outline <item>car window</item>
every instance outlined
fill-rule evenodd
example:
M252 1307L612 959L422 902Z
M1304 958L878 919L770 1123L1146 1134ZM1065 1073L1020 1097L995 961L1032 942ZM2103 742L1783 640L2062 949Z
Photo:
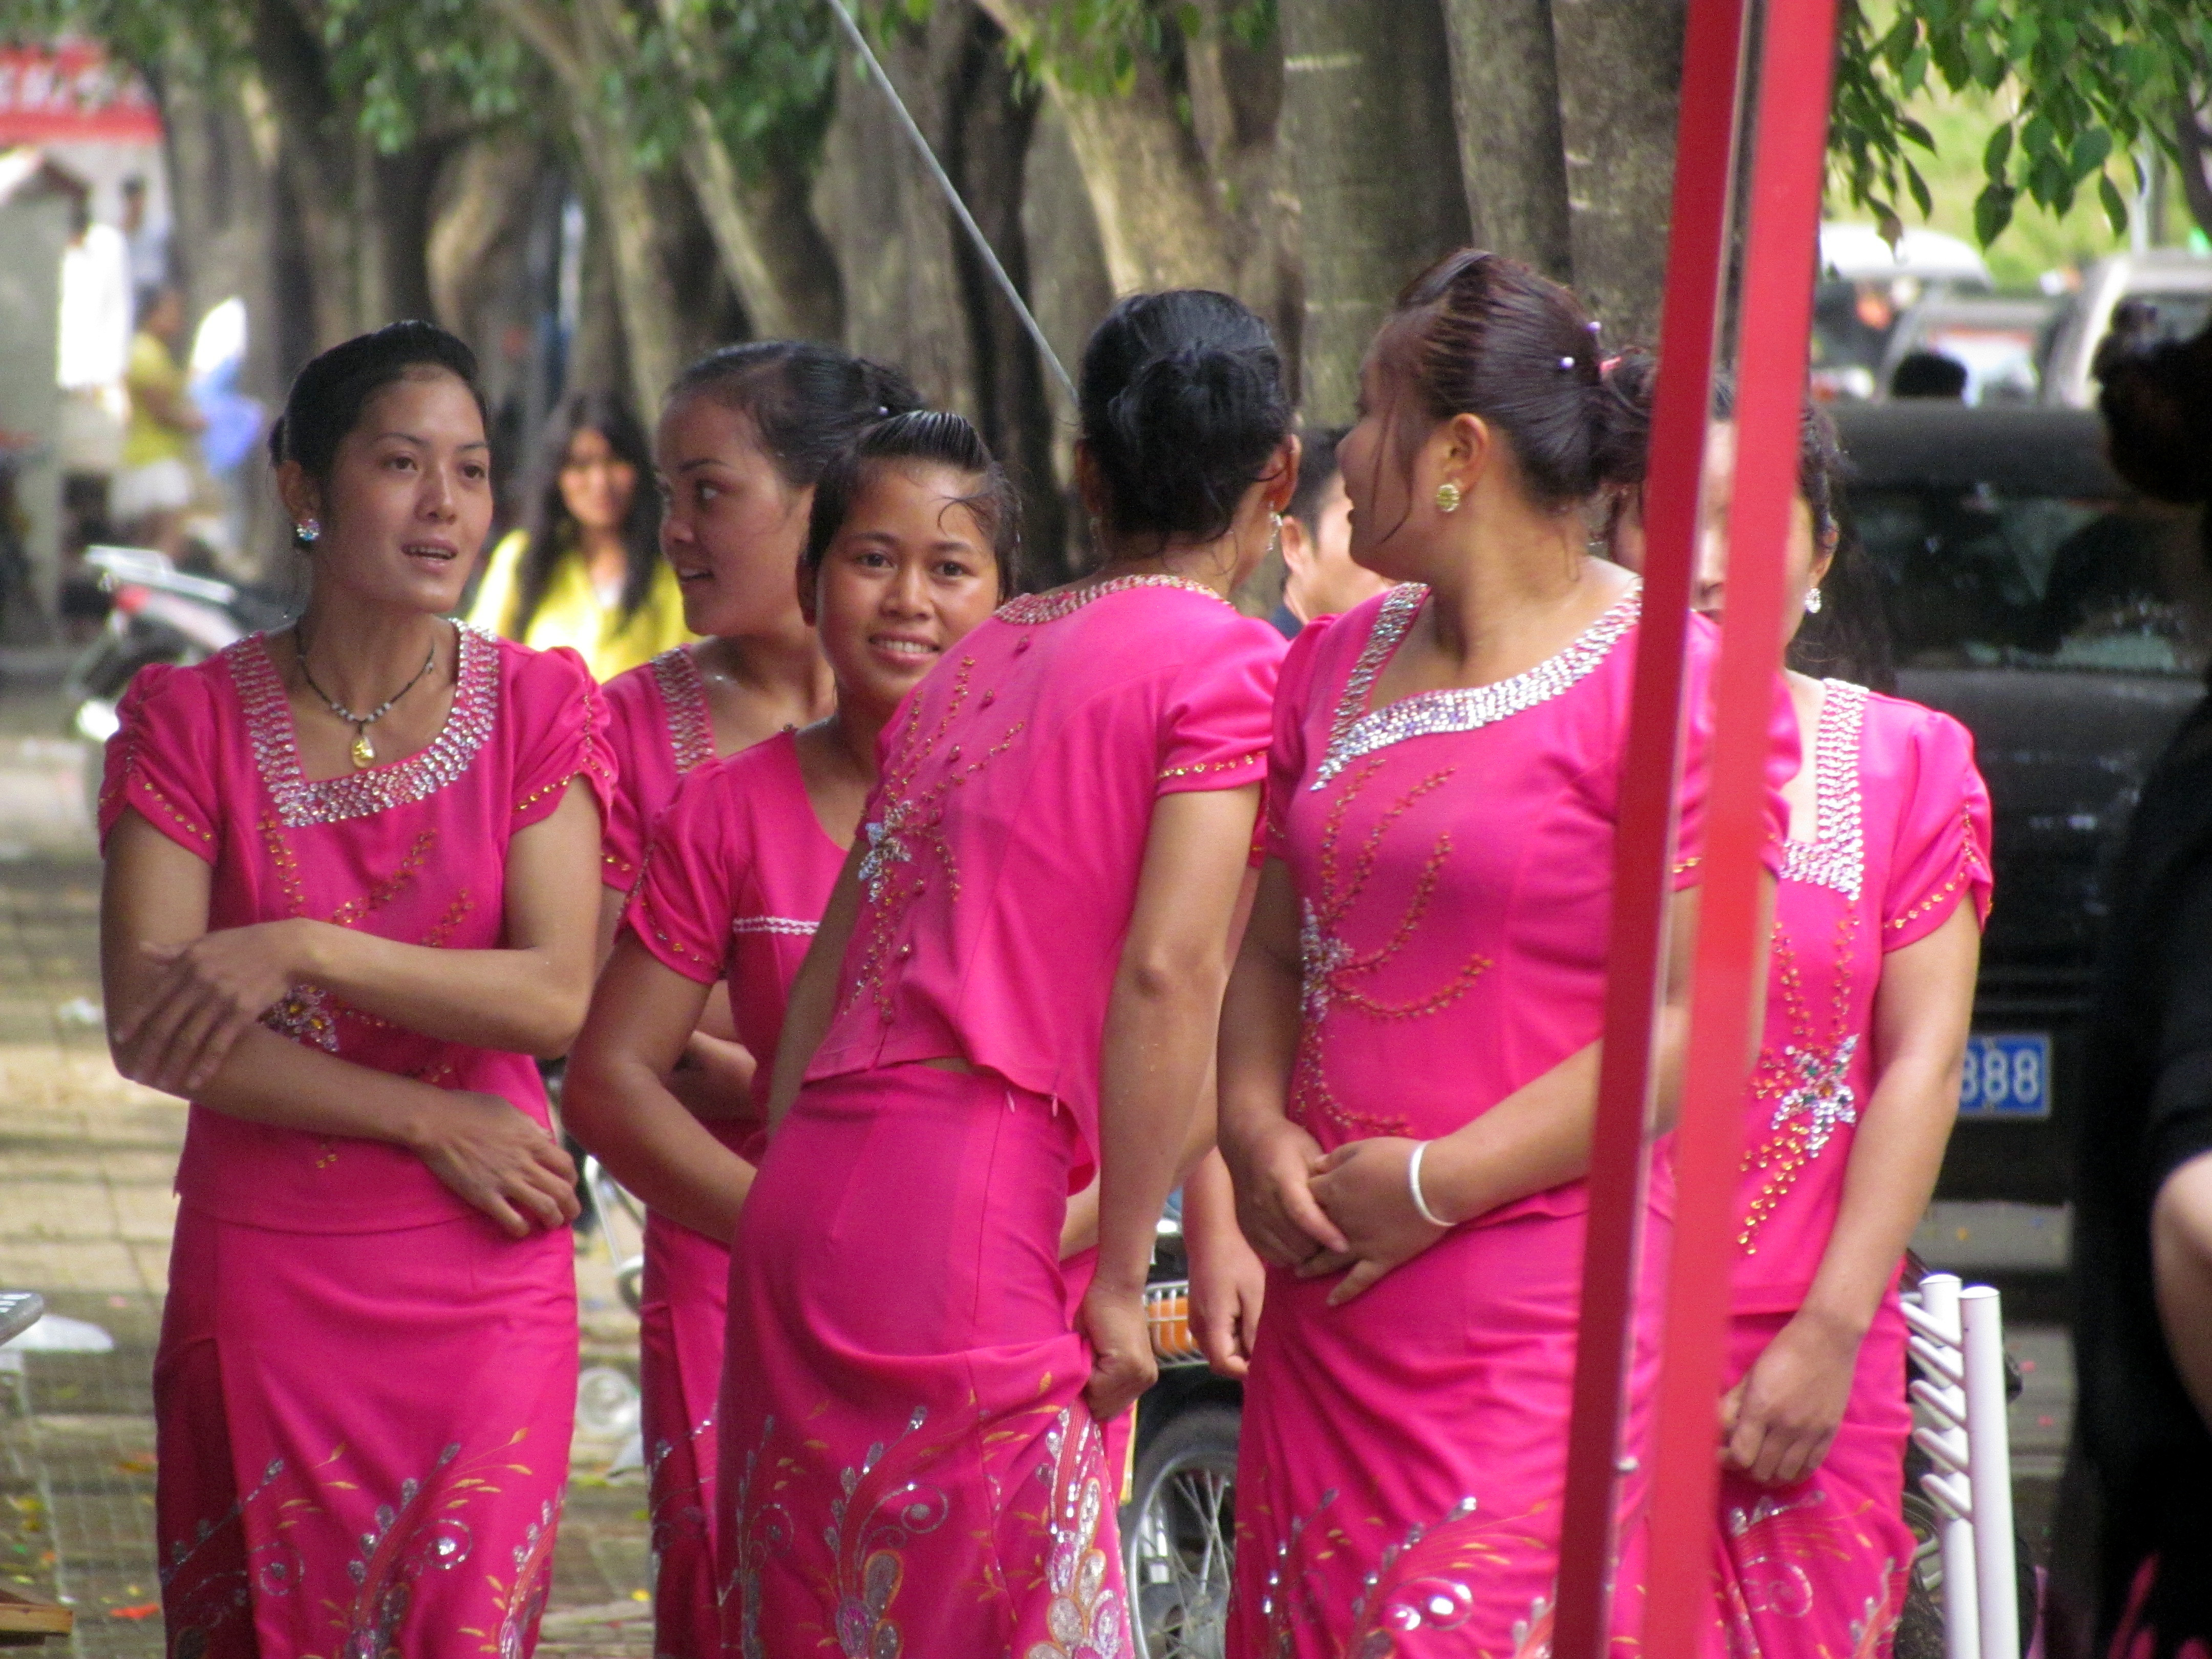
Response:
M2201 676L2212 659L2212 579L2205 570L2192 513L2141 502L2051 496L1981 484L1859 487L1850 500L1855 530L1881 575L1896 660L1900 667L2013 667Z

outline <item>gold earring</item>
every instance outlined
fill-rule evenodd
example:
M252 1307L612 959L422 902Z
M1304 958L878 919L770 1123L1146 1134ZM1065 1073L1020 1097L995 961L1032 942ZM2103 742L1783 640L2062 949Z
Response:
M1455 483L1447 481L1439 486L1436 493L1436 503L1439 511L1446 515L1456 511L1462 500L1462 492Z

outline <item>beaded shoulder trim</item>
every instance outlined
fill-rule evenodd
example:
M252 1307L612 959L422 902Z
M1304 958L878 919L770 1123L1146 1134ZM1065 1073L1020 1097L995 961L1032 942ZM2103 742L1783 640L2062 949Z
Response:
M1855 902L1862 890L1864 866L1859 757L1868 690L1851 683L1832 679L1824 682L1825 692L1814 744L1815 837L1810 842L1788 842L1781 878L1827 886Z
M1469 732L1499 721L1564 694L1600 665L1640 617L1641 584L1626 593L1556 655L1522 673L1481 687L1449 689L1417 694L1370 712L1362 712L1376 678L1415 618L1429 592L1425 586L1407 583L1394 590L1385 601L1340 698L1327 750L1309 787L1318 790L1354 760L1397 743L1421 736Z
M1143 587L1177 588L1198 593L1224 605L1229 603L1205 584L1171 575L1127 575L1085 587L1050 593L1019 596L1004 604L994 614L998 619L1015 625L1031 626L1056 621L1107 595Z
M257 634L238 642L222 653L244 708L247 733L258 770L286 828L301 828L359 817L423 799L462 776L492 732L499 699L499 651L494 638L466 623L457 623L459 657L455 696L444 726L430 745L404 760L337 777L310 781L301 775L295 724L280 676L269 651L267 635Z
M678 773L686 773L716 758L704 679L690 649L678 645L653 658L650 665L663 706L668 738Z

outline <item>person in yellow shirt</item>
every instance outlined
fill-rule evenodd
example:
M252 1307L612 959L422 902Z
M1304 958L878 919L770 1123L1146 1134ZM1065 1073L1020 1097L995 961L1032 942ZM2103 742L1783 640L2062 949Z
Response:
M658 546L659 502L648 484L652 454L643 432L625 405L611 393L581 391L566 398L548 422L536 489L526 522L495 545L467 617L471 623L538 649L566 645L577 650L595 678L603 682L694 637L684 627L680 590Z
M154 547L175 560L184 553L184 520L195 495L194 447L205 422L190 398L187 374L174 354L186 325L183 295L174 286L161 286L146 297L128 356L125 382L131 406L120 456L121 466L111 486L109 511L125 538L137 545Z

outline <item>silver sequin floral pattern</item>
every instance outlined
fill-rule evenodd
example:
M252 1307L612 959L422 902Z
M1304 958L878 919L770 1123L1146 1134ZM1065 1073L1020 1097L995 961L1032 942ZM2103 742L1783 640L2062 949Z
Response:
M1816 836L1811 842L1789 842L1781 878L1829 887L1854 901L1859 897L1864 870L1859 754L1868 691L1849 682L1827 680L1814 744Z
M994 613L998 620L1016 625L1030 626L1056 621L1103 597L1146 586L1176 588L1203 595L1218 604L1228 605L1217 592L1203 584L1183 578L1162 574L1126 576L1083 587L1042 594L1020 596L1005 604Z
M1409 584L1395 591L1383 605L1368 642L1347 679L1328 747L1310 787L1319 790L1352 762L1396 743L1424 736L1469 732L1498 722L1564 694L1598 667L1640 618L1640 585L1620 599L1564 649L1528 671L1484 686L1442 690L1416 694L1368 713L1362 712L1375 680L1413 623L1427 595L1426 588Z
M285 828L302 828L363 817L426 799L461 777L493 732L499 694L499 651L492 637L465 624L456 624L459 641L456 690L446 724L429 746L403 760L330 779L310 781L302 776L295 721L265 635L251 635L222 653L244 708L247 735L259 773Z

